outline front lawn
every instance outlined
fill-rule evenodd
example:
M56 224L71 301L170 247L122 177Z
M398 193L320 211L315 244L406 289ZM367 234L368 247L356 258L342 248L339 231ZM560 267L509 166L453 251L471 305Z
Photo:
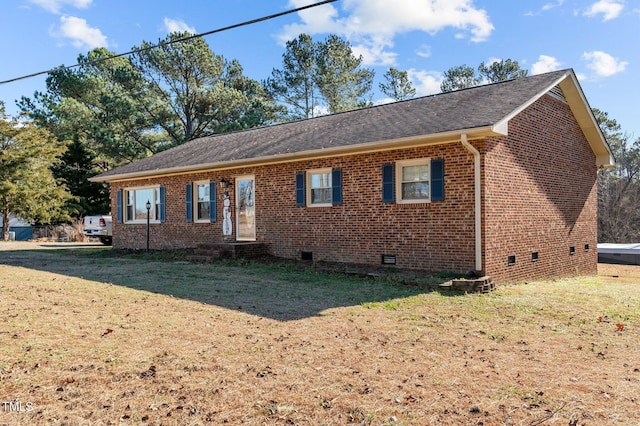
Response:
M640 267L619 269L603 264L600 276L500 287L492 293L460 295L429 291L420 286L408 286L386 278L360 278L301 269L291 264L218 263L203 265L150 257L117 257L106 250L90 249L83 251L0 251L0 364L1 399L0 424L171 424L426 425L640 425Z

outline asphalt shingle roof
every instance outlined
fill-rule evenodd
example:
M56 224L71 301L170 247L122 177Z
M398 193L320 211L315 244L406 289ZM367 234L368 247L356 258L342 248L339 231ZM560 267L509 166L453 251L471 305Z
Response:
M567 69L549 73L393 103L277 125L201 138L96 176L95 180L111 180L121 175L162 173L167 171L191 168L201 165L208 165L323 150L405 138L486 127L496 124L543 91L548 89L566 74Z

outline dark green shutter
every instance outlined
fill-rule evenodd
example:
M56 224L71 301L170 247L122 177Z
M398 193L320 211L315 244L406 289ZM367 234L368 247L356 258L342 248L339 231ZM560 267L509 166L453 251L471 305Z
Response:
M124 190L120 189L116 191L116 206L117 210L116 214L117 218L117 223L122 223L123 221L123 191Z
M305 172L296 173L296 206L305 206Z
M161 222L165 222L166 218L166 211L165 204L166 194L166 190L164 186L160 186L159 191L160 200L159 201L159 218Z
M217 218L216 205L217 207L216 186L216 182L214 181L210 181L209 193L210 199L210 221L212 222L216 222Z
M431 201L444 201L444 159L435 159L431 161Z
M394 186L395 188L394 164L386 164L382 166L382 198L383 202L388 202L393 203L395 200L395 195Z
M337 205L342 204L342 173L341 169L332 169L332 204Z
M192 183L187 183L186 186L186 221L188 222L192 222L193 220L193 204L192 200L193 194L193 189Z

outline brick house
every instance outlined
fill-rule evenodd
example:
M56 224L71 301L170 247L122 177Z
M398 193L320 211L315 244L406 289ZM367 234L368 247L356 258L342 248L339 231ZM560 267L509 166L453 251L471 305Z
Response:
M111 185L114 247L120 249L146 247L146 201L150 201L150 246L154 249L190 248L205 242L255 242L265 244L272 255L287 258L375 265L431 271L481 271L500 283L597 273L597 169L613 164L612 155L572 70L560 71L300 121L198 139L91 178Z

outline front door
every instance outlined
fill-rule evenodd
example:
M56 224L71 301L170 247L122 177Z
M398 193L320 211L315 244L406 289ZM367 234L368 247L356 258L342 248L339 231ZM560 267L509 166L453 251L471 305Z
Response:
M256 237L254 186L255 180L254 176L242 176L235 179L236 197L236 233L238 241L255 241Z

